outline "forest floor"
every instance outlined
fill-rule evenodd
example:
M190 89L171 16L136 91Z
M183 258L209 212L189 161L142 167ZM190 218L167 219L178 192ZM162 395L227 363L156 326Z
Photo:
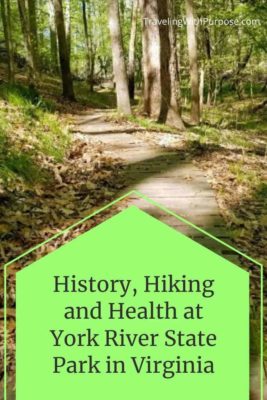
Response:
M161 126L145 119L135 110L135 116L128 121L118 117L114 111L114 94L103 90L89 96L80 82L76 83L76 90L79 94L78 103L68 104L58 101L58 83L51 78L41 86L42 96L25 89L25 86L9 87L1 84L0 97L0 197L1 201L0 246L1 264L7 262L88 215L100 207L132 189L136 189L216 236L226 241L258 260L266 263L267 233L267 171L266 138L267 124L266 109L253 114L251 100L239 102L231 100L204 111L201 127L189 128L186 133L179 133L165 126ZM9 331L9 370L11 374L14 366L15 304L14 284L16 270L51 251L92 227L125 206L135 204L213 249L214 243L207 243L206 238L193 232L137 198L132 197L122 204L88 221L9 267L8 327ZM258 353L259 325L257 309L252 322L255 326L254 353ZM257 305L259 288L256 282L252 295Z
M186 135L153 125L142 126L142 121L133 119L126 121L113 115L110 111L92 110L75 116L73 130L76 139L84 141L91 146L101 144L107 155L112 158L122 157L124 167L119 174L121 182L125 182L122 193L136 190L225 242L238 248L244 252L243 244L245 243L248 254L253 250L256 259L265 257L266 247L266 198L262 193L251 196L256 185L264 185L265 151L261 134L255 141L256 149L244 151L228 140L226 147L206 141L202 143L194 132L190 132ZM259 303L259 270L233 252L202 234L136 196L132 195L127 199L127 205L136 205L166 223L214 251L239 265L246 266L251 273L251 297L255 302L255 308ZM243 174L239 182L232 170ZM258 324L256 311L254 324ZM242 229L242 234L236 234ZM232 141L237 141L236 136ZM253 343L257 349L257 343Z
M207 180L206 174L197 167L192 158L193 151L186 149L186 143L184 137L180 135L161 132L148 132L143 128L130 122L116 121L110 112L101 110L94 110L83 115L77 115L74 121L75 125L73 129L75 138L84 141L91 146L102 144L107 155L115 159L121 157L125 168L119 173L124 183L123 193L136 190L168 208L199 226L203 227L213 234L222 239L226 238L230 235L225 228L225 224L222 218L215 198L215 194ZM168 223L166 214L157 210L147 203L141 200L139 196L131 195L126 203L139 205L157 217ZM176 225L189 234L190 229L177 221ZM173 226L174 221L169 224Z

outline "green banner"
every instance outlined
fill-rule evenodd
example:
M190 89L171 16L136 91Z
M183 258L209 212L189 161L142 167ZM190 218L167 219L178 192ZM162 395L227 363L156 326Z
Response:
M96 398L100 400L109 399L151 399L173 398L191 400L249 400L249 274L233 264L135 207L130 207L105 222L31 265L17 274L17 358L16 373L17 377L16 400L66 400Z

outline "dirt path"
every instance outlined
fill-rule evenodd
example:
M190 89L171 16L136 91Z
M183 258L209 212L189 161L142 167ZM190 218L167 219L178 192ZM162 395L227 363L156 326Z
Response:
M134 129L130 126L107 121L108 112L94 110L91 114L79 115L76 120L75 134L89 142L102 142L105 152L114 157L121 157L126 164L125 175L126 185L125 192L135 189L202 228L224 241L229 241L229 234L226 229L224 222L220 215L214 192L210 186L204 173L189 159L183 156L183 154L153 145L133 135ZM224 248L170 216L140 199L132 197L128 203L134 204L172 226L176 228L215 251L224 252L229 255L229 250ZM236 256L230 254L230 259L236 260Z
M104 150L112 156L122 158L126 164L125 173L126 187L123 192L125 193L133 189L137 190L198 226L220 239L231 244L230 235L220 214L214 192L209 184L204 172L198 168L189 157L185 157L182 153L155 146L140 138L143 135L134 135L134 129L126 125L111 122L107 122L108 113L101 111L93 111L92 114L78 116L76 123L76 135L89 142L103 142ZM183 233L235 263L240 265L240 259L237 254L204 235L189 227L183 223L137 197L129 198L128 204L137 206ZM254 358L251 362L251 399L256 400L260 399L259 386L259 360ZM265 383L265 396L267 391L267 387Z
M230 236L220 215L214 192L210 186L204 172L197 168L190 158L185 156L180 152L171 151L151 144L133 135L135 130L130 126L107 121L107 112L93 110L91 114L80 115L76 117L75 135L89 142L102 142L105 152L114 157L119 157L123 159L126 167L124 173L126 184L123 193L135 189L207 231L226 242L231 242ZM193 238L193 239L238 264L238 256L201 233L194 230L183 223L137 197L128 198L128 204L137 205L142 209L178 230ZM260 400L259 387L259 360L254 358L251 362L251 385L252 391L251 400ZM8 400L15 400L15 394L12 390L8 395ZM265 384L265 395L267 395L267 388Z

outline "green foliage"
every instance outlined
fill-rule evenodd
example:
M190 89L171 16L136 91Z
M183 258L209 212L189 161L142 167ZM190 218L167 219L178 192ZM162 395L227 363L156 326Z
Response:
M5 120L5 113L1 110L0 117L0 183L3 182L6 186L10 183L15 183L17 179L21 179L26 181L32 183L36 181L38 177L41 178L37 167L30 154L25 153L18 149L17 150L17 145L12 144L9 137L10 133L8 129L7 124Z
M18 175L26 181L30 183L34 183L43 178L43 174L40 175L39 169L29 155L11 152L9 152L5 160L5 166L7 174L10 173L10 177Z
M257 147L257 143L259 139L264 141L266 138L267 126L267 116L264 110L255 113L251 110L258 103L262 102L262 97L255 99L251 105L251 100L241 101L234 101L233 97L228 97L226 102L217 106L209 107L205 107L203 111L203 121L201 125L191 128L191 132L197 134L199 139L200 143L211 143L231 148L235 148L254 151Z
M243 161L239 161L237 162L233 162L229 164L229 171L234 175L238 183L244 184L245 183L247 187L249 187L256 188L258 185L260 181L258 176L257 171L255 171L249 170L245 168L245 163L241 162Z
M197 127L191 128L191 131L199 136L199 141L201 144L205 144L209 143L229 147L234 147L244 149L253 149L253 145L252 141L249 141L247 136L244 131L240 131L228 129L224 129L217 127L210 126L205 124L203 124Z
M43 182L49 178L44 165L39 161L46 157L50 157L56 162L62 161L70 145L71 141L70 135L67 129L63 127L57 115L52 113L52 103L45 101L35 90L19 85L14 86L2 85L0 88L0 96L3 100L0 104L0 181L5 182L6 185L16 186L16 182L28 184L33 184Z
M0 98L8 102L9 104L26 109L35 107L37 111L38 110L50 111L54 111L54 105L52 101L44 100L39 94L37 90L33 87L24 86L20 84L8 85L10 84L2 84L0 87Z
M261 183L258 188L257 191L256 196L257 198L266 199L267 197L267 183Z
M88 92L88 88L84 82L75 82L75 90L77 94L77 100L83 105L95 108L105 109L116 108L116 93L112 90L108 90L104 89L93 92Z
M173 133L177 133L177 130L168 126L164 124L157 123L154 121L148 119L133 115L133 116L128 117L128 120L141 126L147 130L159 132Z
M37 146L38 150L44 154L54 158L57 161L62 161L67 150L68 150L71 140L68 130L64 128L56 116L49 113L42 113L39 119L39 124L36 130L36 136L40 144Z

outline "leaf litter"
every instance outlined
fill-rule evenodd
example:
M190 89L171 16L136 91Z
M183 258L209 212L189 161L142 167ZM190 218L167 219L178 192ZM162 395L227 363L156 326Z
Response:
M121 159L112 157L106 152L101 144L88 143L79 139L72 139L70 144L64 156L60 161L51 156L45 155L40 151L30 153L37 176L34 181L28 181L16 174L0 180L0 263L3 273L3 265L43 242L86 217L102 205L110 202L118 191L125 187L121 172L125 168ZM49 253L106 219L119 209L113 207L112 211L104 212L60 236L26 256L8 267L7 291L8 295L7 302L8 352L7 363L9 376L14 376L15 370L15 280L16 272L27 265ZM1 274L0 285L0 339L2 344L0 350L1 357L0 368L0 381L3 376L3 342L4 332L3 325L4 313L3 309L4 297L4 289L3 274ZM20 126L15 133L16 145L21 153L29 154L31 140L25 139L26 131ZM14 129L14 119L12 125Z

